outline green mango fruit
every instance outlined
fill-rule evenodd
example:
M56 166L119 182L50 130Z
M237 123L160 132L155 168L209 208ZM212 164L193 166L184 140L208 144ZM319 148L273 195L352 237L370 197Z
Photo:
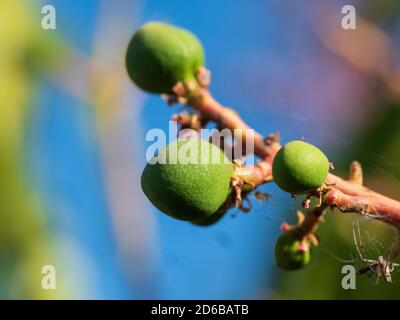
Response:
M275 259L278 267L284 270L289 271L297 270L302 268L309 264L311 258L310 251L306 251L306 252L299 250L300 242L296 234L292 232L284 232L278 239L276 243L275 250Z
M325 154L318 148L304 141L292 141L283 146L276 155L273 162L272 170L274 181L280 188L289 193L298 194L306 193L314 190L322 186L329 172L329 161Z
M220 210L231 193L231 178L234 173L234 166L220 149L207 141L196 138L191 138L186 140L174 142L162 149L146 166L141 177L142 190L154 206L164 213L177 219L189 221L201 220L211 216Z
M126 65L129 76L135 84L144 90L153 93L168 94L172 94L172 88L178 82L195 78L198 69L204 65L205 57L202 45L195 35L189 31L163 22L148 22L141 27L133 36L128 46L126 57Z

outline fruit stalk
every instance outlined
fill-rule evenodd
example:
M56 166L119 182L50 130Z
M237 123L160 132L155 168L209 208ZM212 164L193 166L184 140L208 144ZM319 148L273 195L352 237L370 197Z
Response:
M329 207L325 204L322 205L314 208L313 208L305 218L304 220L299 227L299 229L302 235L307 236L305 235L315 234L316 231L319 225L324 221L323 217L325 210Z

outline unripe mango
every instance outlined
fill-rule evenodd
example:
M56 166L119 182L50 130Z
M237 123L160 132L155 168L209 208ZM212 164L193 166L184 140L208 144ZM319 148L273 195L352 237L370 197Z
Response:
M310 255L310 251L300 251L300 241L295 233L291 232L284 232L278 239L276 243L275 250L275 259L277 264L279 268L289 271L293 270L297 270L302 268L309 264L311 256Z
M133 36L128 46L126 57L126 65L129 76L137 86L148 92L156 93L171 94L173 86L178 82L195 78L198 69L204 65L204 51L202 45L195 35L189 31L163 22L148 22L141 27Z
M292 141L283 146L277 153L274 159L272 169L273 177L276 184L285 191L295 194L300 194L312 191L322 186L329 172L329 161L325 154L318 148L304 141Z
M147 164L142 174L141 183L143 191L152 204L164 213L180 220L194 221L207 218L218 212L223 206L231 192L231 178L234 173L234 166L220 149L207 141L196 138L174 142L159 151L158 155Z

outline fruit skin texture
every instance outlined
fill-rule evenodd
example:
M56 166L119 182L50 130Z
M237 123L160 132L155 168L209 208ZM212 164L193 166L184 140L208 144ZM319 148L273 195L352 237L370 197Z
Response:
M128 73L133 82L145 91L156 93L172 94L172 88L177 82L195 78L197 70L204 65L204 50L200 42L195 35L185 29L179 28L169 24L160 22L148 22L141 27L134 35L129 43L126 55L126 65Z
M157 159L166 162L166 163L147 164L142 174L141 181L142 190L155 207L166 214L180 220L194 221L207 218L218 212L223 206L231 192L231 178L234 173L234 165L229 161L221 150L216 146L204 140L196 138L189 138L191 139L171 143L157 154ZM208 154L210 160L205 164L200 163L200 156L197 157L193 163L184 164L179 161L179 156L176 164L167 163L174 158L170 154L169 150L177 150L178 154L186 150L188 155L194 153L196 149L199 154Z
M299 250L300 242L296 234L292 232L284 232L278 239L276 243L275 250L275 259L278 267L284 270L291 271L300 269L304 267L309 264L311 256L310 255L310 251L304 252Z
M297 140L288 143L281 148L277 153L273 162L272 171L274 180L280 188L287 192L295 194L307 193L320 187L327 177L329 170L329 161L325 154L318 148L306 142Z

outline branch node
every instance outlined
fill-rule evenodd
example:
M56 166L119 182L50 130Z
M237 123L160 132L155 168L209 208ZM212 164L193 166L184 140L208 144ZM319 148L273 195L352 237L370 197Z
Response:
M353 161L350 166L349 173L348 181L358 185L363 185L363 174L362 167L360 163L356 161Z
M272 146L280 143L280 135L279 131L274 132L276 133L272 133L267 136L263 139L265 145L268 146Z
M204 67L200 67L197 71L196 78L201 87L206 88L210 85L211 81L211 71L207 69Z
M174 121L181 125L180 130L189 129L195 130L196 131L200 131L206 123L207 122L203 119L202 119L201 115L195 113L191 114L187 112L182 112L182 113L174 115L171 120Z

